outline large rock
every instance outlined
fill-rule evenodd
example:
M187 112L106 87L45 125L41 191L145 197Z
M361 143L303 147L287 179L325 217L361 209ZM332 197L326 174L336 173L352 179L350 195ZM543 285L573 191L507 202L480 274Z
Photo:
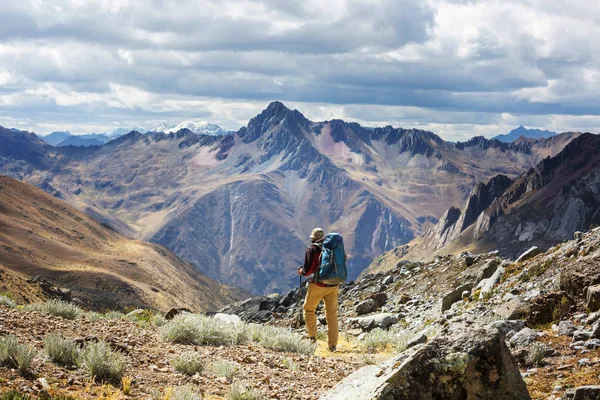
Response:
M240 317L236 315L230 314L218 313L213 316L213 319L226 323L233 325L238 325L242 324L242 321Z
M375 311L377 307L375 301L372 299L368 299L356 305L356 314L360 316L361 315L367 314Z
M522 262L532 258L536 256L537 255L542 253L542 250L537 247L538 246L533 246L523 253L517 258L516 262Z
M596 285L587 287L586 296L586 303L588 310L592 311L596 311L600 310L600 285Z
M568 390L565 395L565 400L600 400L600 386L583 386L577 388L573 390Z
M527 316L527 325L534 326L548 323L563 319L569 315L571 307L575 304L574 300L564 292L560 291L552 291L538 296L532 300L529 306L529 312Z
M396 314L386 313L377 314L369 316L350 319L348 322L352 325L357 325L364 331L370 331L376 328L387 329L398 322L398 318Z
M226 307L219 311L220 313L237 315L245 322L258 322L262 323L267 322L273 317L273 313L279 305L279 300L265 296L258 296L246 300Z
M492 276L488 278L481 281L480 283L481 287L481 291L479 297L480 299L484 299L487 294L492 293L494 287L500 280L505 271L503 267L498 267Z
M561 321L558 325L557 333L561 336L572 336L576 329L575 325L570 321Z
M466 283L445 294L441 300L441 312L443 312L450 309L453 304L461 300L462 300L462 295L463 291L469 291L473 288L471 283Z
M188 313L192 313L192 311L186 308L180 308L172 307L165 315L165 319L170 320L174 318L175 316L185 312Z
M510 342L512 345L518 348L527 346L538 339L539 335L531 329L526 327L519 331L511 337Z
M600 339L600 320L593 325L590 337L593 338Z
M496 271L497 270L500 263L499 259L494 258L486 262L483 266L479 272L477 277L476 282L481 282L482 280L490 278Z
M494 309L494 313L506 320L516 320L522 318L529 313L529 307L527 303L518 298L514 298Z
M470 328L460 326L443 336L439 336L426 344L407 351L377 366L364 367L350 375L324 396L320 400L360 399L365 400L375 399L432 400L465 400L469 399L490 400L525 400L531 398L517 366L499 331L491 328Z

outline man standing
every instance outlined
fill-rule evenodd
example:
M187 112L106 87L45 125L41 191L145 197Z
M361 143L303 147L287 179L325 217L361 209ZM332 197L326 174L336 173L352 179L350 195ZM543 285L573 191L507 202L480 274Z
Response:
M335 352L339 336L338 319L338 285L330 285L320 282L316 282L313 276L310 282L303 306L308 335L311 340L316 341L317 328L316 309L321 300L324 300L328 333L328 343L330 352ZM311 243L306 250L304 265L298 268L298 274L305 276L313 275L320 267L321 259L322 243L324 239L324 231L320 228L315 228L310 235Z

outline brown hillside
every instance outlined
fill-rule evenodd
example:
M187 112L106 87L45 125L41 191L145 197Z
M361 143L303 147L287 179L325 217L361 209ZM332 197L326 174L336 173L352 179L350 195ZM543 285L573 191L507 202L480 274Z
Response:
M204 276L162 246L129 239L125 237L65 203L28 184L0 175L0 263L9 270L25 276L38 276L60 286L72 289L73 295L91 307L98 309L132 306L145 306L163 310L173 306L185 306L197 310L215 310L232 301L244 298L246 293L238 289L222 285ZM0 279L4 290L19 292L23 287L15 283L21 280L7 279L8 274L1 274Z

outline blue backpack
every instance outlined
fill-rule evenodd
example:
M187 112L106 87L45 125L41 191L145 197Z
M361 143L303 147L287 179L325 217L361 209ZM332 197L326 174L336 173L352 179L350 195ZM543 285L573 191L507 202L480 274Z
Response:
M321 264L315 274L315 281L329 285L336 285L345 281L347 277L346 256L344 247L343 238L339 233L330 233L325 236L321 246Z

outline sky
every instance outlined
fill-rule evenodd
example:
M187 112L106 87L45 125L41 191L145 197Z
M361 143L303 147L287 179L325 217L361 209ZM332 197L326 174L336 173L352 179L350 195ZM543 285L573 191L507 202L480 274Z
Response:
M330 0L326 1L243 0L1 0L0 5L0 125L42 133L65 129L74 133L109 132L117 128L150 127L165 122L175 124L185 120L205 120L235 131L275 99L316 121L339 118L369 126L389 125L430 130L449 140L463 140L477 135L494 136L522 125L558 131L600 131L600 3L596 0Z

